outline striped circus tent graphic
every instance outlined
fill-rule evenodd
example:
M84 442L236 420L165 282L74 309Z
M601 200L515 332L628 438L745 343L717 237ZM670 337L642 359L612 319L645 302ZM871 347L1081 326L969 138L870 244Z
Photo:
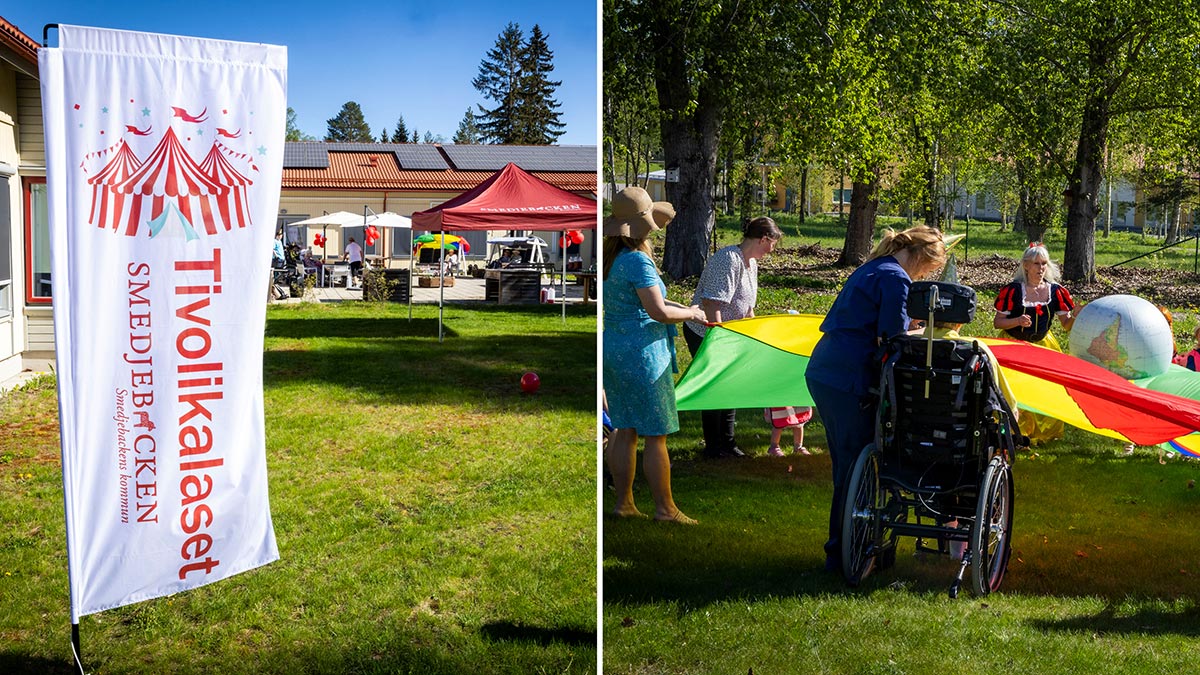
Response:
M113 190L113 186L127 180L141 163L123 138L118 144L114 157L101 171L87 180L93 189L92 207L88 222L102 228L109 226L114 230L118 228L119 220L114 214L122 214L126 194ZM128 224L136 232L136 220Z
M238 155L218 142L214 143L200 166L201 171L215 182L227 187L229 191L227 198L218 202L219 214L226 230L231 229L231 224L236 222L238 227L246 227L251 221L247 197L247 187L254 182L238 172L226 158L224 154Z
M251 221L245 189L253 182L236 170L223 155L220 144L214 143L202 166L197 164L187 152L173 129L168 128L162 139L143 163L139 161L123 140L114 157L99 173L87 180L94 190L90 222L101 228L122 229L127 236L136 236L144 223L161 222L168 205L172 205L188 228L202 229L209 235L216 234L219 226L227 231L236 227L245 228ZM156 236L160 230L151 229L151 234Z

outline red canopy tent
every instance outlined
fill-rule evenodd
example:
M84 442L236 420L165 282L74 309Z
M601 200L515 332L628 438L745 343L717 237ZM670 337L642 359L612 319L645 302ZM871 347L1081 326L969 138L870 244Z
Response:
M430 231L501 230L543 230L556 231L596 229L597 200L564 190L528 173L513 163L508 163L504 168L475 187L435 207L411 214L413 228ZM563 299L563 318L565 322L565 276L566 256L564 251ZM439 341L441 337L441 320L439 314Z
M411 214L414 229L435 230L549 230L592 229L596 228L597 202L593 199L558 188L528 173L513 163L509 163L501 170L472 189L433 208Z

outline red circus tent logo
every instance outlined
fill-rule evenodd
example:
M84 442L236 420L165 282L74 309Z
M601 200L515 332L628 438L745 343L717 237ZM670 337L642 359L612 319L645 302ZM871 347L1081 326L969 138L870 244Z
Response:
M246 191L252 181L237 171L225 157L222 151L225 147L215 141L200 167L202 173L217 183L227 187L229 191L228 198L222 200L217 204L221 222L225 223L225 230L230 229L230 222L236 222L240 228L251 221Z
M119 225L119 214L124 213L125 194L114 190L113 186L122 183L136 170L140 163L126 142L122 139L112 160L96 175L88 179L87 183L93 186L92 207L88 222L103 228L106 223L110 223L114 231ZM129 224L136 233L136 221Z
M122 230L126 236L136 236L143 225L151 225L151 236L158 236L164 217L177 214L186 230L202 230L211 235L252 224L246 192L252 181L237 171L223 155L220 144L215 142L201 165L197 164L179 141L173 129L168 128L162 139L144 162L140 163L123 140L113 159L97 174L87 180L94 190L89 222L103 229ZM159 223L158 229L152 225L155 220Z

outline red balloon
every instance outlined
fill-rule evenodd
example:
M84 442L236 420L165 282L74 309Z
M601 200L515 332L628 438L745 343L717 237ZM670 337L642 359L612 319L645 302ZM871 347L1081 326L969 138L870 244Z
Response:
M540 385L540 379L536 373L532 372L527 372L522 375L520 382L520 386L523 392L528 393L532 393L536 392Z
M568 231L568 236L573 244L578 244L582 243L584 239L584 235L580 231L576 230Z

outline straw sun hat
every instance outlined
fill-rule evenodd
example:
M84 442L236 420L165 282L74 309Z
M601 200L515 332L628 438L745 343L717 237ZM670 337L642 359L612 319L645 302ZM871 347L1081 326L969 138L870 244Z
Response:
M604 236L625 236L634 239L645 239L649 233L667 225L675 216L674 206L667 202L654 202L643 187L629 186L617 193L612 201L612 215L605 219L603 231Z

